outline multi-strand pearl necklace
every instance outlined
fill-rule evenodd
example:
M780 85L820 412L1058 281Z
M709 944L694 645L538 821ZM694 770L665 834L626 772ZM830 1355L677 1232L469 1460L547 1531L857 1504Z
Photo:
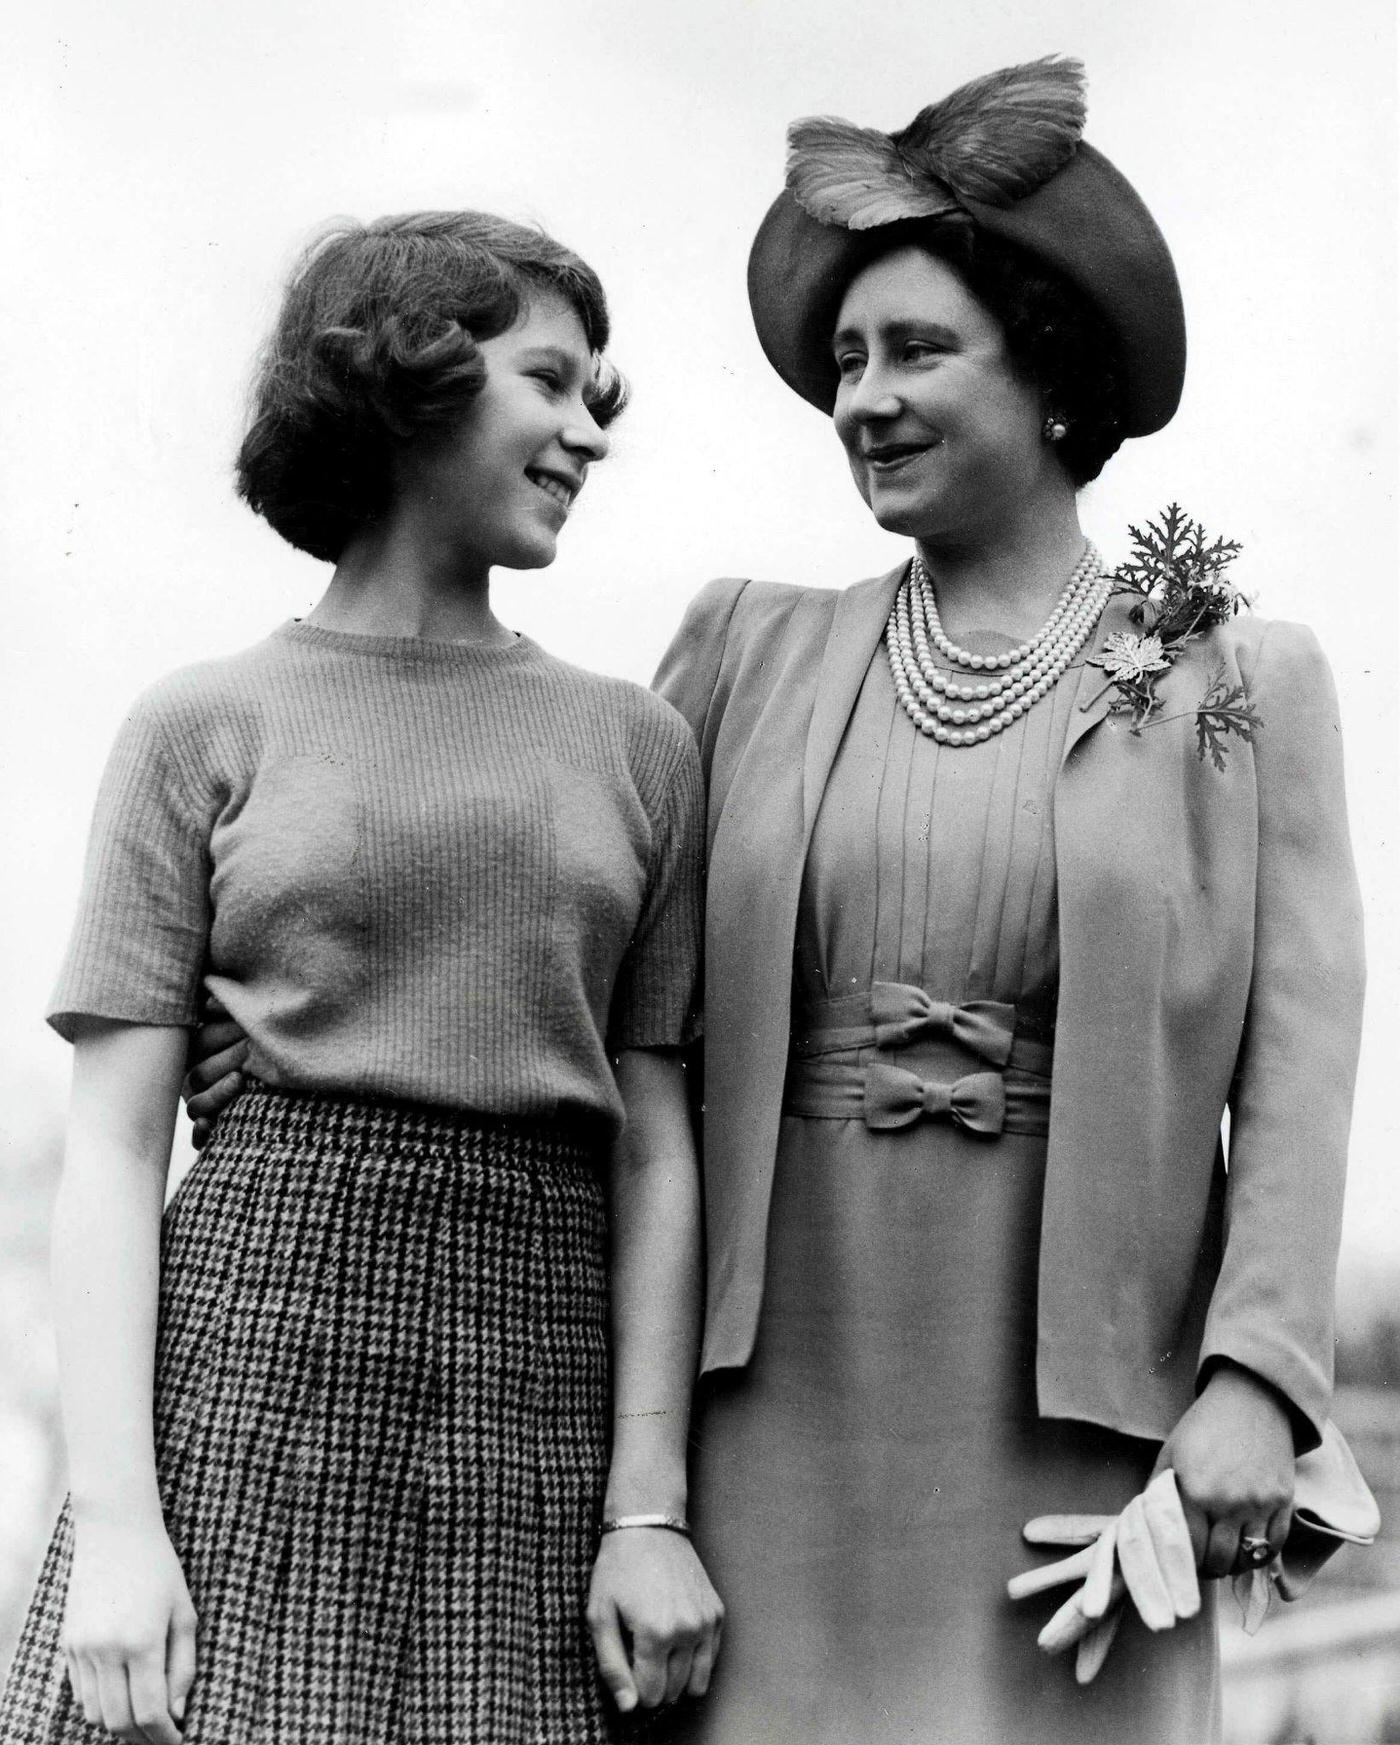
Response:
M1113 587L1094 546L1088 544L1047 622L1032 640L1000 655L976 655L953 644L941 627L931 576L917 553L888 618L886 640L891 673L899 702L921 732L942 744L958 746L984 742L1005 729L1052 689L1091 634ZM952 666L980 676L962 685L932 661L930 641Z

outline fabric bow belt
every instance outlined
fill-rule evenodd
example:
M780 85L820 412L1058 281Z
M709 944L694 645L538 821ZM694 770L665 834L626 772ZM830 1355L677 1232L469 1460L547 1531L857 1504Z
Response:
M869 1012L877 1048L897 1048L923 1035L947 1035L976 1055L998 1066L1005 1066L1010 1056L1015 1028L1015 1007L991 1001L974 1001L959 1005L937 1000L916 985L876 982L869 991Z
M1052 1048L1017 1036L1017 1007L1001 1002L980 999L957 1004L935 998L918 985L876 981L866 992L808 1003L798 1012L794 1026L794 1055L802 1059L867 1047L893 1051L928 1039L952 1042L977 1059L999 1068L1011 1064L1049 1073Z
M912 1072L893 1066L877 1063L864 1068L863 1115L866 1126L874 1131L907 1127L923 1117L948 1117L958 1126L972 1133L993 1136L1002 1133L1006 1115L1005 1083L999 1071L967 1075L949 1084L925 1081Z

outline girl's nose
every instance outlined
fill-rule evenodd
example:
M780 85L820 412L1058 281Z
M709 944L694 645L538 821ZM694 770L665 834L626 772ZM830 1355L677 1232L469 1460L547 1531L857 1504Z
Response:
M604 459L609 450L609 439L606 432L598 423L586 406L581 406L571 418L569 424L561 434L561 441L568 450L589 462Z

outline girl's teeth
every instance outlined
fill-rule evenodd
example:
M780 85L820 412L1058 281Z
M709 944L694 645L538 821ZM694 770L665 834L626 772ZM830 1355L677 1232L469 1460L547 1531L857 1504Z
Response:
M532 481L543 491L562 504L567 505L570 496L564 486L557 481L540 477L534 477Z

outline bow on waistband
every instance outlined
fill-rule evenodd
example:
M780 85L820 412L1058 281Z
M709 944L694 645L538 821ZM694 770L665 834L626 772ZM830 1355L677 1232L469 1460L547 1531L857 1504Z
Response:
M958 1005L933 999L917 985L875 982L870 989L870 1016L875 1029L875 1045L882 1048L898 1047L926 1033L946 1034L980 1057L1000 1067L1007 1064L1012 1048L1016 1015L1014 1006L990 1001L976 1001Z
M925 1082L907 1070L878 1063L865 1069L863 1114L866 1126L873 1130L891 1130L911 1125L922 1117L947 1115L960 1128L992 1137L1002 1132L1005 1119L1005 1087L1000 1072L973 1073L950 1084Z

